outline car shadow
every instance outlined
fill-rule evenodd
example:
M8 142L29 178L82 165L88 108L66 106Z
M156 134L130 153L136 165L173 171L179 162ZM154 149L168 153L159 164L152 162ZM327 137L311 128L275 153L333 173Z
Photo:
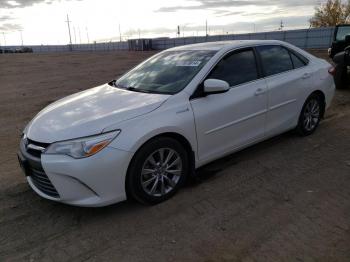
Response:
M235 165L251 158L255 155L261 154L269 148L273 147L278 143L284 142L285 140L293 138L298 135L294 131L290 131L254 145L248 147L242 150L236 152L212 162L208 164L197 169L195 175L195 179L190 180L187 186L196 186L204 182L206 182L216 178L220 173L222 171Z

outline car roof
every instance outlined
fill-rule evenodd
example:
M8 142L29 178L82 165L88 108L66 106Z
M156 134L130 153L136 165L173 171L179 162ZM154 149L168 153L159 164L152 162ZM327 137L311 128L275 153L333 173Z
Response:
M242 47L251 46L261 45L272 44L284 44L284 42L275 40L233 40L229 41L207 42L203 43L193 44L181 46L168 49L170 51L191 50L208 50L217 51L231 49Z

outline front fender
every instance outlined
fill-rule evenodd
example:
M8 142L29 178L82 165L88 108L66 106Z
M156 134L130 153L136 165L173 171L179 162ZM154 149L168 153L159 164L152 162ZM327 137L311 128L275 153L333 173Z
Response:
M145 143L153 137L166 133L175 133L184 137L189 143L196 154L197 150L197 144L195 126L193 112L188 100L186 102L180 103L171 103L171 105L162 105L162 107L146 115L141 116L121 123L117 126L108 127L105 131L120 129L121 131L120 135L109 145L119 150L123 150L131 152L135 152Z

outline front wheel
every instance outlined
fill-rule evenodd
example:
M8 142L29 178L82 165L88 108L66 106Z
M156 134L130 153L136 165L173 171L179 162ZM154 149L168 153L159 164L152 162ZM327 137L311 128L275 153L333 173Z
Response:
M126 184L128 194L137 201L148 204L156 204L165 201L175 194L184 182L189 170L188 157L186 150L183 147L177 140L166 137L159 137L148 142L143 146L139 150L135 155L130 165L128 172Z
M308 98L303 107L302 111L300 115L298 124L297 129L300 135L305 136L312 135L310 134L314 133L318 126L319 125L324 107L322 100L320 96L316 94L313 94Z

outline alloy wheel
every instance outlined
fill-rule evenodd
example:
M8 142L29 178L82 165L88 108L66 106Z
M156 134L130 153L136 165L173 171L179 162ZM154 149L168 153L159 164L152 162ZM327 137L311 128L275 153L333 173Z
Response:
M156 197L164 196L170 192L175 188L178 183L183 172L183 162L180 156L174 149L166 148L162 148L153 152L146 160L143 165L141 173L141 184L143 189L148 195Z
M304 118L303 122L305 130L310 131L311 131L316 128L317 125L320 119L320 108L319 101L315 99L311 99L307 104L305 107L304 114Z

